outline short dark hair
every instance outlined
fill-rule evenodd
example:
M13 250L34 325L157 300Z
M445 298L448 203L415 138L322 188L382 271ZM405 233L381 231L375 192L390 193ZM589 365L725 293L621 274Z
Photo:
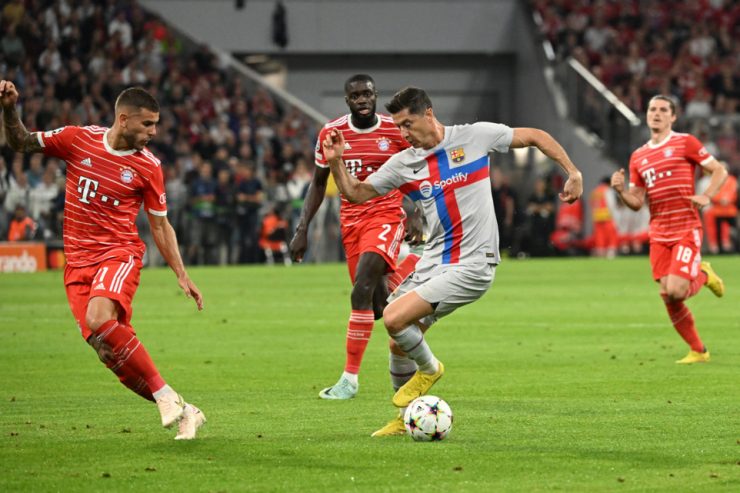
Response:
M116 101L115 108L117 109L122 106L134 107L138 109L143 108L151 111L157 113L160 111L159 104L153 96L142 87L132 87L126 89L120 93Z
M371 76L367 74L357 74L352 76L345 81L344 88L345 93L349 92L349 88L350 84L357 82L362 82L369 83L375 86L375 82Z
M390 102L385 105L387 111L393 114L398 113L404 109L408 109L411 114L415 114L422 115L428 108L432 108L432 104L430 99L424 90L414 87L405 87L396 93L392 98Z
M672 114L677 115L677 110L678 104L675 97L668 95L659 94L652 97L649 102L648 106L655 100L660 100L668 102L672 112Z

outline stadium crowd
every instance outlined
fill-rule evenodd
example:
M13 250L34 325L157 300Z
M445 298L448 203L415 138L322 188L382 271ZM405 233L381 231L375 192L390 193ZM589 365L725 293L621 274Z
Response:
M248 90L244 81L204 46L186 50L185 43L159 18L145 11L134 1L37 1L9 0L1 10L0 71L17 85L24 96L21 107L23 122L29 130L50 130L67 125L110 125L113 121L113 100L123 88L139 84L156 97L162 105L157 137L149 146L161 160L166 174L170 220L177 231L188 263L260 262L265 258L265 250L288 233L275 231L273 211L289 220L300 206L303 193L310 179L316 130L314 123L294 108L282 106L263 88ZM64 201L64 163L38 154L26 157L0 144L0 203L4 209L0 217L0 233L5 240L13 215L28 217L23 236L49 241L61 238L61 213ZM263 217L269 219L269 231L263 231ZM139 226L146 236L145 219Z

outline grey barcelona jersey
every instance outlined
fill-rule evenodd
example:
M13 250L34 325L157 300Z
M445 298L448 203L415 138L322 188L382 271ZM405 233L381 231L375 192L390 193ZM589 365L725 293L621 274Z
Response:
M392 156L380 169L365 180L379 193L384 194L394 189L399 189L408 196L423 210L427 223L427 240L421 264L500 263L498 228L494 212L489 175L489 151L507 152L512 142L513 130L505 125L487 122L478 122L473 124L446 126L443 141L432 149L409 148Z

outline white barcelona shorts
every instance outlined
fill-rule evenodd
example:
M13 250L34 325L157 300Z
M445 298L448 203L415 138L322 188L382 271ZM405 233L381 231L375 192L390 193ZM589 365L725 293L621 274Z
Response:
M388 298L389 304L408 292L414 291L423 299L431 304L435 309L433 314L421 320L422 324L429 326L439 319L451 313L460 307L475 301L484 295L492 284L495 276L495 266L486 262L481 263L442 265L418 265L416 271L411 274L405 280Z

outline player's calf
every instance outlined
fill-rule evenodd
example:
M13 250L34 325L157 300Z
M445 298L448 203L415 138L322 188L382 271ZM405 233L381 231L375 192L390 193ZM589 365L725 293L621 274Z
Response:
M116 375L121 383L135 393L148 400L154 402L153 396L146 382L138 375L134 373L125 365L119 364L111 347L94 336L90 336L87 340L88 344L95 350L101 362Z

